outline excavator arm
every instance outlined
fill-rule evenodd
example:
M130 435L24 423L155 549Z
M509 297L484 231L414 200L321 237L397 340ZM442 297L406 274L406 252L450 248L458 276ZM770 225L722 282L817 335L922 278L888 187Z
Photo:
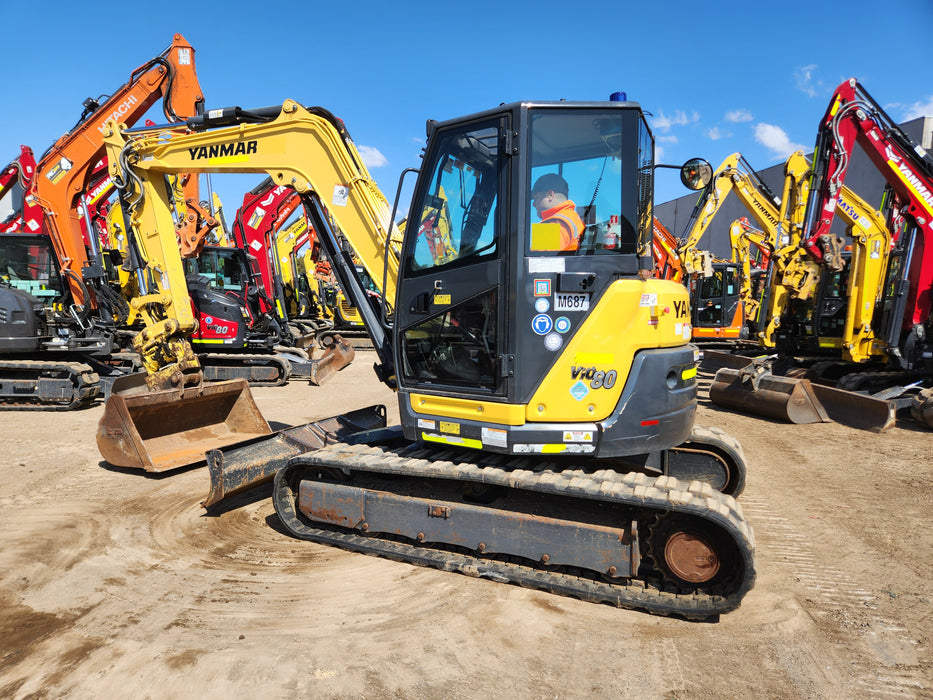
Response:
M732 260L740 265L741 269L739 296L742 302L746 322L757 322L760 306L760 298L753 288L753 267L762 273L768 269L772 250L769 238L764 232L752 226L746 217L734 221L730 227L730 242L732 253ZM752 252L753 246L758 253Z
M14 202L10 202L12 210L9 215L0 225L0 233L9 233L23 231L38 233L41 229L42 213L34 198L28 195L36 169L36 163L32 150L24 145L20 145L20 154L0 172L0 200L10 196L15 186L19 184L22 200Z
M785 220L783 207L788 201L787 196L780 204L777 198L757 175L740 153L734 153L725 159L715 172L712 181L701 193L680 239L677 251L687 274L711 274L712 257L708 252L698 250L699 243L730 193L735 193L758 223L777 243L785 233L781 223ZM790 157L796 159L796 154Z
M678 252L678 241L656 217L653 220L652 252L654 260L656 274L662 279L667 279L675 281L683 281L684 273L684 265Z
M263 312L273 312L279 321L285 321L284 294L281 283L281 276L275 272L278 267L276 231L294 212L301 205L299 196L295 191L283 185L275 185L270 178L266 179L246 194L234 220L232 231L236 245L255 259L261 283L261 304Z
M124 162L134 178L152 181L160 174L187 173L265 173L277 184L290 187L301 195L307 214L333 264L341 284L355 306L359 308L384 367L392 367L392 352L380 316L372 307L348 256L341 250L337 240L338 232L347 239L368 273L380 284L386 299L393 303L397 282L401 236L390 220L389 204L370 175L341 121L322 108L306 108L289 99L281 106L248 111L235 108L212 110L209 115L188 119L189 130L156 128L129 134L111 123L108 150L111 162ZM392 371L382 376L389 380Z
M839 247L830 231L840 190L845 182L850 159L857 143L894 191L899 215L908 219L914 231L910 245L908 279L903 281L906 304L901 330L908 332L929 321L933 295L933 158L904 134L855 79L849 79L838 86L821 123L816 145L812 178L814 195L808 202L805 217L806 231L803 245L814 261L839 269L841 265L830 253Z
M30 193L35 197L45 213L45 224L63 268L98 287L106 282L97 241L90 235L91 259L85 249L82 223L84 204L83 200L92 171L104 155L103 135L109 120L133 125L160 97L167 120L174 123L203 111L204 98L196 76L194 61L194 50L181 34L176 34L170 47L155 58L133 71L129 80L102 103L92 100L87 100L85 113L77 126L63 136L43 155L38 164ZM75 297L79 303L84 303L84 290L72 280ZM197 179L191 181L187 196L197 201Z

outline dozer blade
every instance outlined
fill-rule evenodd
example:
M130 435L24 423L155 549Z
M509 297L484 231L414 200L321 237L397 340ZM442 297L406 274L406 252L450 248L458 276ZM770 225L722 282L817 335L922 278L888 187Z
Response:
M812 389L828 415L834 421L846 426L880 433L895 425L896 421L897 405L895 401L876 398L868 395L821 385L813 384Z
M716 405L744 412L798 424L820 422L829 422L830 418L818 399L809 380L769 375L758 377L756 381L748 380L740 370L724 368L717 371L709 390L709 399Z
M216 448L207 453L207 460L211 482L210 492L201 505L206 509L226 498L271 480L276 472L287 464L291 458L322 447L337 441L352 443L355 436L373 441L373 432L386 428L386 408L382 405L375 405L366 408L279 431L274 435L226 450Z
M140 468L153 472L160 472L205 461L205 452L271 434L271 429L256 405L245 380L240 379L178 390L149 391L145 384L145 373L126 376L115 381L98 425L97 442L101 456L114 466Z

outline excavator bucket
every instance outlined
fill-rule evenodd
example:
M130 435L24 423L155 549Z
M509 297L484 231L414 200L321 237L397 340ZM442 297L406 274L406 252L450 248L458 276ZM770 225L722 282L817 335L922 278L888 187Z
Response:
M803 377L777 376L766 373L756 379L751 378L754 365L748 363L742 368L723 367L718 370L709 391L710 400L715 404L740 411L795 423L836 422L849 427L880 433L895 425L898 406L897 401L813 383ZM723 362L723 357L713 357L713 362ZM724 362L734 362L727 358Z
M203 462L207 451L243 442L273 433L254 401L245 379L239 379L177 390L149 391L145 384L145 372L122 377L115 381L98 425L97 444L104 459L115 466L138 468L153 472L159 472Z
M316 386L320 386L340 370L350 364L355 356L355 351L340 335L333 335L333 342L326 347L322 356L314 360L314 364L310 378L310 383Z
M818 399L809 380L805 379L777 376L768 373L753 377L743 370L724 368L717 371L709 390L711 403L738 411L798 424L831 421L826 411Z
M350 364L355 357L355 351L340 335L335 335L332 342L325 349L322 355L318 358L308 357L305 352L303 357L283 349L283 354L287 357L291 366L291 379L307 378L312 385L319 386L324 383L340 370Z
M732 369L741 369L755 362L755 358L747 355L741 355L708 349L702 350L702 358L700 362L700 369L710 372L717 371L722 368L726 367Z
M881 433L896 424L897 405L895 401L887 400L859 393L816 384L811 385L815 394L831 420L846 426Z

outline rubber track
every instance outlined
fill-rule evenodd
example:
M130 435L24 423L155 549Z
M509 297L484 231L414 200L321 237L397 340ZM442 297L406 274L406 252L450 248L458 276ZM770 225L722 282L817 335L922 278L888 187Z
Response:
M242 365L249 361L257 365L266 365L277 366L279 370L278 380L272 381L248 381L249 386L270 386L275 387L284 385L288 382L291 372L291 365L285 357L273 354L242 354L198 353L198 358L203 366L211 366L219 369L230 365L222 364L212 365L211 360L215 359L235 362Z
M51 371L60 373L65 371L70 375L73 388L72 399L67 403L40 403L37 396L23 395L23 401L15 401L0 397L0 410L57 411L75 410L90 404L100 395L100 383L99 376L90 365L78 362L50 362L38 360L0 360L0 382L4 373L11 371L19 373L33 373L37 382L43 373Z
M516 458L505 455L475 455L434 451L411 444L398 449L339 443L295 458L276 475L272 499L278 516L290 533L299 538L401 561L536 588L589 601L690 619L708 619L736 609L755 581L753 534L736 500L699 481L685 483L671 477L650 477L640 472L624 473L607 470L588 473L578 469L551 471L547 465L525 457ZM739 551L738 575L720 585L727 589L706 593L689 590L673 590L668 582L661 588L646 580L620 579L617 583L597 580L581 570L579 575L553 571L516 560L481 558L468 553L430 548L405 541L376 538L341 529L316 528L297 512L295 491L302 469L318 466L479 482L621 504L642 511L653 511L659 518L671 513L698 516L721 527L732 537Z
M746 472L744 454L740 443L733 437L717 427L707 427L695 425L690 436L685 444L696 443L707 447L712 446L718 449L722 458L730 463L734 474L731 482L725 492L737 499L744 490ZM677 446L670 451L677 452Z

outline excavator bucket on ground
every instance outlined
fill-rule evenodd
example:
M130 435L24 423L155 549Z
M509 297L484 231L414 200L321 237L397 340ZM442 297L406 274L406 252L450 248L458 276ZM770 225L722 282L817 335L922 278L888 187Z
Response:
M710 401L720 406L793 423L834 422L858 429L882 432L895 425L898 402L857 392L839 389L812 382L804 377L776 376L756 368L753 363L740 369L722 368L717 371L709 392Z
M351 363L355 357L355 350L340 335L334 335L330 343L319 358L305 358L290 354L286 354L292 367L291 378L307 378L312 385L321 386L337 372Z
M366 408L279 431L272 437L226 449L215 449L206 454L211 482L210 493L202 503L203 507L208 508L233 495L270 481L278 470L285 466L292 457L323 447L339 440L352 445L354 436L372 441L374 437L373 432L386 428L386 408L382 405L375 405Z
M101 454L108 463L121 467L141 468L151 472L160 472L205 461L205 452L271 434L272 430L254 402L246 380L240 379L175 390L149 391L145 381L145 373L138 373L115 380L98 426L97 443Z
M849 427L881 433L895 425L898 405L896 401L887 400L868 395L813 383L812 389L831 420Z
M797 424L820 422L829 422L830 418L816 396L809 380L777 376L768 373L756 374L753 366L737 370L728 368L718 370L709 390L709 399L716 405Z
M314 360L315 364L310 379L311 385L320 386L340 370L352 362L355 356L355 350L340 335L334 335L332 343L328 345L320 358Z

